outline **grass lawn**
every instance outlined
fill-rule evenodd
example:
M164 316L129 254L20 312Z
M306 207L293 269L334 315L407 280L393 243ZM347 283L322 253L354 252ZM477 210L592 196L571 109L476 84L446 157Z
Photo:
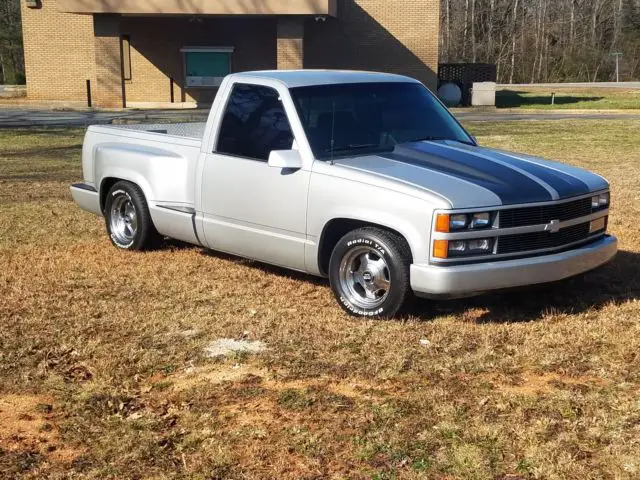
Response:
M375 479L638 479L640 473L640 121L583 121L473 123L469 127L483 144L550 157L597 171L612 181L613 204L610 229L620 237L621 252L613 263L588 275L551 286L449 302L418 302L405 318L395 321L358 321L342 314L325 281L177 244L144 254L118 251L110 245L101 220L74 207L66 187L80 178L81 129L0 130L0 478L14 478ZM269 350L214 360L203 354L208 344L219 337L264 341Z
M512 90L508 89L496 91L496 108L550 109L586 109L590 110L627 109L640 109L640 89L599 88L585 89L570 89L562 88L552 89L547 87ZM554 106L551 104L552 98L552 93L556 94Z

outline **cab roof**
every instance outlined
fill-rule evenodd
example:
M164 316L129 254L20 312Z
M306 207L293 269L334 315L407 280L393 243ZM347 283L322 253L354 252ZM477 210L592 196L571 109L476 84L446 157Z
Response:
M289 88L333 84L360 83L395 82L407 82L420 83L416 80L406 76L377 72L334 70L267 70L263 71L256 71L230 74L230 79L237 81L256 79L263 79L277 80Z

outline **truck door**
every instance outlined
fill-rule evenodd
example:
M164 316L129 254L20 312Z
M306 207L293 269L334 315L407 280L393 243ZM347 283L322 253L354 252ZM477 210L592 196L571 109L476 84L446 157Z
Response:
M233 83L227 103L218 121L219 129L211 152L206 154L202 171L201 204L205 241L210 248L298 270L305 270L304 254L306 234L307 195L310 176L310 165L294 170L270 167L267 162L271 150L289 150L296 145L288 117L279 93L275 88L262 85Z

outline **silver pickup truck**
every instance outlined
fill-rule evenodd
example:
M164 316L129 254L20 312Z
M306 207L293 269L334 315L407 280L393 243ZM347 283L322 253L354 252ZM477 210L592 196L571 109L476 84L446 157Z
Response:
M379 73L323 71L264 71L229 75L222 83L206 123L89 127L85 138L82 157L84 182L70 186L73 198L81 208L105 217L107 233L118 249L140 250L154 247L164 237L328 278L339 304L353 316L394 317L411 294L426 297L460 297L498 289L555 281L585 272L610 261L617 251L617 238L606 234L609 210L609 185L602 177L583 170L529 156L480 147L429 90L413 78Z

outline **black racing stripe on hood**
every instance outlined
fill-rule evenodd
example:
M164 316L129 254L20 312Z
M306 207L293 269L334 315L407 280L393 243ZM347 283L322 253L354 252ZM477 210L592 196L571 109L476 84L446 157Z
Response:
M466 181L487 189L499 197L504 205L540 202L554 200L548 190L534 180L521 173L507 166L469 154L446 148L434 148L434 144L418 143L413 143L396 147L392 153L378 155L382 157L412 165L440 172Z
M507 154L493 151L485 151L484 153L490 155L495 155L497 159L521 169L535 176L546 183L558 192L560 198L568 198L590 193L591 190L587 184L572 175L550 168L524 160L513 157Z

